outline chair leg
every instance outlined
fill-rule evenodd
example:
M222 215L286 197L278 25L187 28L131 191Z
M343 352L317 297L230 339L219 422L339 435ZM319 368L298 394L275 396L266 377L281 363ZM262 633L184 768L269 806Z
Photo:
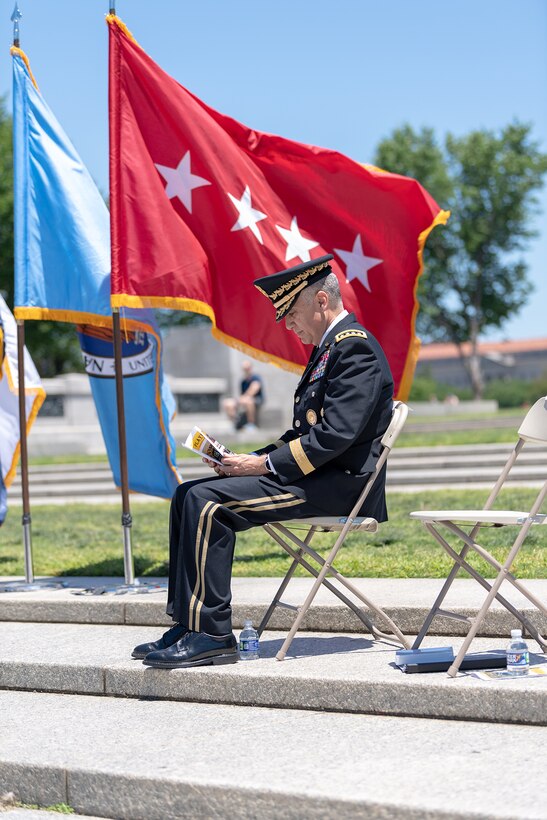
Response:
M292 563L286 575L278 589L271 603L261 621L257 631L260 637L267 626L267 625L284 592L290 581L300 561L295 558ZM300 554L302 554L302 550L300 550Z
M387 623L392 630L392 634L386 633L377 628L374 623L363 611L362 607L358 606L346 596L325 577L322 584L333 593L354 612L376 639L381 640L395 641L399 643L405 648L410 648L410 643L404 636L397 626L383 610L377 606L331 565L327 572L354 594L357 599ZM299 547L299 553L295 551L278 535L269 530L269 534L295 559L299 556L299 563L317 578L320 571L307 562L301 555L300 545L303 543L288 529L278 524L275 528L282 530L283 534ZM327 562L307 543L301 548L321 566Z
M530 512L530 516L528 520L521 529L497 577L492 585L490 590L462 645L454 662L448 670L449 677L455 677L467 650L492 602L497 597L499 588L505 579L520 548L527 535L530 528L532 519L547 493L547 483L543 492L539 495Z
M474 620L454 661L448 670L449 677L455 677L466 653L482 622L504 579L502 573L500 573L485 600L479 612Z
M277 660L283 661L295 635L298 630L301 623L318 590L323 582L326 572L322 575L320 572L315 582L302 607L298 613L296 618L281 648L276 656Z
M260 636L265 629L269 621L285 590L293 576L297 566L301 563L304 547L300 546L298 553L294 552L290 553L293 558L293 561L286 575L278 589L274 597L259 626L257 631ZM309 545L312 539L316 531L316 527L310 527L302 544ZM270 525L264 525L264 528L272 538L283 545L283 542L278 540Z
M412 650L419 648L441 606L460 568L459 564L455 562L453 567L448 576L431 609L426 617L418 634L412 646ZM463 560L467 553L469 548L466 544L459 555ZM429 530L431 526L426 523L425 527Z
M490 553L474 540L473 533L468 536L458 527L451 522L445 522L445 526L458 537L465 542L468 547L472 548L495 569L498 573L503 569L503 565L493 557ZM547 607L531 592L508 570L505 573L505 579L510 583L542 613L547 616ZM498 594L497 599L529 629L528 622L526 618L519 613L505 598ZM538 631L537 635L532 631L531 633L544 649L547 648L547 644ZM469 565L465 561L462 565L466 569Z
M279 660L284 660L287 651L308 609L324 581L332 562L337 554L338 550L346 535L347 529L344 528L336 540L313 585L303 605L299 610L296 618L281 648L275 657Z
M435 528L430 524L426 524L430 532L453 560L458 563L458 569L460 568L464 570L490 593L492 585L473 567L464 559L464 551L458 554ZM547 643L539 631L531 621L517 609L514 605L498 592L495 597L522 625L545 651L547 648ZM547 614L544 606L538 600L537 605L539 610ZM504 580L510 581L513 576L506 570ZM495 561L498 571L503 571L502 565ZM472 544L468 543L466 535L466 543L470 548ZM530 599L534 602L535 595ZM465 534L462 533L460 537L463 538Z
M373 623L363 611L361 607L358 606L346 596L329 581L325 578L323 585L328 589L355 613L369 631L376 637L380 638L389 637L378 631ZM286 552L296 560L299 553L294 550L279 536L270 533L277 543L284 548ZM316 578L319 574L319 570L311 564L301 555L299 561L300 565ZM311 549L309 549L313 557L317 556L318 563L324 560Z
M299 611L297 616L280 650L275 657L279 660L283 660L302 621L307 611L314 599L321 585L325 583L326 576L330 571L343 582L347 581L331 566L345 537L346 533L343 529L339 536L336 540L326 560L321 559L323 562L322 567L303 605ZM404 645L409 646L405 641L404 636L400 633ZM395 627L396 631L400 631Z

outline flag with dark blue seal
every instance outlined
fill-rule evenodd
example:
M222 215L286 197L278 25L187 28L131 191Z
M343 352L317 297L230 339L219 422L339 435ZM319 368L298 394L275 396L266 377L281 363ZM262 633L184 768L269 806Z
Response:
M127 454L131 490L166 497L172 496L175 486L170 473L148 470L157 460L157 455L165 446L170 417L175 413L175 401L163 378L163 398L158 383L159 370L156 366L160 341L159 334L149 329L126 330L122 335L122 368L124 379L124 399L128 441ZM116 484L120 485L120 469L118 439L116 419L116 394L114 352L112 329L88 325L77 327L86 371L89 377L92 391ZM149 398L156 396L162 399L159 406L152 408Z

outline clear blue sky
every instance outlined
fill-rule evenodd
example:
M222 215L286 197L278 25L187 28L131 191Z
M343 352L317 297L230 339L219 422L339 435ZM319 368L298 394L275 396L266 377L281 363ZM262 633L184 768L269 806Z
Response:
M360 161L371 161L377 142L406 121L416 128L429 125L441 139L447 131L460 135L477 128L499 129L514 119L533 123L535 137L547 152L547 3L543 0L464 0L451 4L430 0L334 0L277 0L268 3L239 0L118 0L116 10L145 50L167 71L210 105L253 127L309 143L334 148ZM108 191L107 70L107 30L104 19L109 3L102 0L21 0L21 47L26 51L41 91L75 145L103 193ZM525 255L536 290L528 307L493 338L529 338L547 335L547 195L544 191L536 227L540 235ZM11 45L13 0L1 0L0 30L4 47L0 56L0 92L11 98Z

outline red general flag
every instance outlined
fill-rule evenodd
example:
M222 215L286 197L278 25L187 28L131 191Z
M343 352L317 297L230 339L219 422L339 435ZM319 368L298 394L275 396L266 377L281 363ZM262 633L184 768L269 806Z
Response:
M207 315L212 320L214 336L261 359L298 371L307 362L309 351L280 323L275 325L272 305L252 285L253 280L331 252L334 256L333 268L340 281L344 304L379 339L390 363L398 395L405 397L410 387L419 345L414 333L417 280L422 268L422 249L429 230L449 217L416 180L362 166L335 151L310 146L251 129L207 106L162 70L142 50L119 19L110 14L110 185L112 252L112 306L181 308Z

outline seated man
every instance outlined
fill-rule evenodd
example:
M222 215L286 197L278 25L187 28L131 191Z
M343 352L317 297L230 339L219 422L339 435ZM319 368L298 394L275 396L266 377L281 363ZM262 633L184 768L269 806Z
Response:
M236 532L269 522L313 516L346 514L358 497L373 470L381 448L380 441L392 416L393 382L388 363L378 342L343 308L337 276L330 269L331 254L256 281L256 287L274 303L277 322L284 318L288 330L294 331L303 343L315 345L295 393L293 427L282 435L279 440L255 453L225 455L222 465L210 464L218 474L215 478L185 482L176 489L171 506L169 584L167 611L176 624L158 640L135 647L132 657L143 658L146 665L167 668L234 663L238 656L231 620L231 572ZM360 514L386 521L385 474L379 476Z
M235 429L239 430L243 427L250 432L256 430L257 416L257 408L264 402L264 393L262 379L258 374L253 372L253 365L248 359L242 363L242 379L240 385L240 395L238 399L230 398L224 400L223 405L228 416L234 423Z

